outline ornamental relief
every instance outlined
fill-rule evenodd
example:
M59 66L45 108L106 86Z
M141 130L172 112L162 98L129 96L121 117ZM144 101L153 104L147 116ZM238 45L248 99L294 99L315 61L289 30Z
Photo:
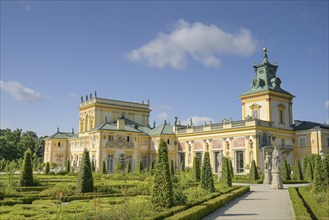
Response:
M106 147L113 148L134 148L134 143L132 142L127 142L126 138L123 136L118 135L113 138L115 139L106 142Z

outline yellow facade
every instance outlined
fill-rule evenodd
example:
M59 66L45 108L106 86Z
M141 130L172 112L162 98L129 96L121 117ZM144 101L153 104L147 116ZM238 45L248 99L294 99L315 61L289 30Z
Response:
M305 156L312 154L329 153L329 125L297 120L293 125L293 116L292 101L294 96L281 88L281 81L276 75L277 66L269 63L265 52L263 63L254 66L256 76L253 80L252 87L245 93L241 95L242 119L237 122L227 118L218 123L195 126L191 120L189 124L181 125L176 122L172 125L165 122L159 126L150 127L149 123L150 111L150 102L144 103L137 103L99 98L94 95L87 96L85 100L81 99L79 110L79 132L58 132L46 139L44 159L45 162L56 163L58 169L64 169L68 160L73 168L77 169L80 165L84 149L89 150L91 159L95 162L96 170L99 170L105 161L107 172L114 172L119 156L123 154L127 160L131 161L133 170L141 160L146 168L156 159L157 150L161 139L167 142L169 160L173 160L177 170L184 164L187 167L192 167L195 156L203 158L204 152L209 152L213 172L217 172L218 162L217 157L220 152L231 160L235 174L244 174L249 172L250 163L254 160L259 168L263 170L266 151L271 154L275 146L279 149L282 158L292 165L295 159L303 160Z

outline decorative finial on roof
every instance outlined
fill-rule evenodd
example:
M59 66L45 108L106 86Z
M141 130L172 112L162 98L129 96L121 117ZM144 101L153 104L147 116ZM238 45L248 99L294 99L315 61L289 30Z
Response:
M107 124L107 116L105 116L105 121Z
M97 93L95 89L94 96L96 99L97 97Z
M72 128L72 134L74 134L74 128Z
M81 102L83 102L83 96L81 96Z
M164 120L164 124L167 124L167 122L168 121Z
M264 58L263 63L268 63L267 49L268 48L263 48L264 54Z
M173 118L175 118L175 120L174 125L178 125L177 124L178 117L177 116Z
M59 127L57 127L57 132L59 132Z
M153 124L153 128L157 127L156 126L156 121L154 120Z

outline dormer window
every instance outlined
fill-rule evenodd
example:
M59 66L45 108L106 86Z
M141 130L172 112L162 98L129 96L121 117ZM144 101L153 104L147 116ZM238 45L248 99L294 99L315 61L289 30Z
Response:
M279 119L279 123L281 124L285 124L284 113L284 109L285 111L286 107L284 104L280 104L276 107L278 107L278 112L279 116L278 114Z
M260 110L261 106L255 103L251 105L250 108L252 112L252 116L257 119L261 118L260 117Z

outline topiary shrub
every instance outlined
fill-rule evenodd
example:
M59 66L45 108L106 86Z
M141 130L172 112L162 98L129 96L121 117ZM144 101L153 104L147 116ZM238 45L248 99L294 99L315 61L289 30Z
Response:
M232 161L229 157L228 160L229 169L231 178L231 179L234 178L234 173L233 168Z
M93 159L91 162L91 168L92 172L95 172L95 164Z
M89 154L89 153L85 148L84 152L81 165L80 168L80 172L79 170L77 181L77 185L76 189L78 193L94 192L93 191L93 178L92 174L91 165Z
M294 180L303 180L303 175L301 170L301 166L300 165L299 160L296 159L294 164L293 177Z
M313 186L313 191L317 193L327 191L329 187L329 179L328 175L329 170L327 162L319 156L317 156L315 162L315 170Z
M104 160L102 163L102 174L106 174L107 173L106 169L106 165Z
M255 160L253 160L252 163L249 175L249 179L252 180L258 180L259 178L258 172L257 169L255 162Z
M70 173L70 160L67 161L66 172L69 173Z
M154 170L155 162L152 160L149 167L149 172L151 176L154 174Z
M282 160L280 164L280 169L281 175L280 173L282 181L285 181L290 180L290 175L288 165L286 160Z
M152 196L152 202L156 207L160 207L169 208L173 205L173 190L172 185L169 168L168 157L168 151L166 141L162 140L161 138L158 152L157 159L154 170L154 184Z
M20 182L19 180L20 186L33 186L33 173L32 168L31 153L30 149L29 149L25 151L24 157L23 164L20 176Z
M196 182L200 182L201 169L200 168L200 162L199 157L195 156L194 159L193 164L193 168L195 179Z
M132 172L132 168L131 163L132 162L131 159L130 159L127 166L127 173L131 173Z
M48 161L46 164L45 170L45 174L49 174L50 169L50 165Z
M304 179L308 181L309 182L311 182L313 179L313 175L314 177L313 171L314 169L311 161L310 160L309 158L308 160L304 160L304 168L305 166L304 175Z
M204 154L204 158L203 163L201 175L201 188L208 190L210 192L214 192L215 190L213 178L212 173L211 165L210 163L209 152L205 152Z
M222 166L222 174L220 179L219 184L221 188L227 188L231 186L232 186L232 178L230 174L229 161L226 157L223 157Z
M170 173L173 177L175 172L174 167L174 162L175 161L171 160L171 162L170 166L171 164L170 169Z
M139 160L138 167L138 173L141 174L144 172L144 168L143 164L141 160Z

